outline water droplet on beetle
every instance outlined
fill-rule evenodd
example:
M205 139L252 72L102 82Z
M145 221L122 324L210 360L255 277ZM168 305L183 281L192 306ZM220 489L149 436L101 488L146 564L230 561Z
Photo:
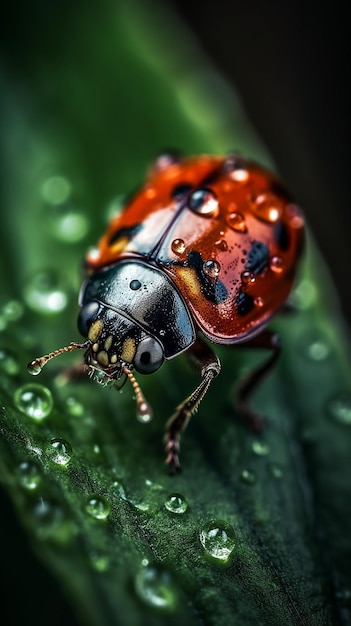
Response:
M203 271L210 279L215 280L218 278L220 271L221 267L219 262L215 260L210 259L210 260L204 262L203 265Z
M304 225L304 220L301 209L296 205L292 204L291 204L286 207L287 214L289 218L289 224L291 228L295 229L299 229L303 227Z
M245 184L249 179L249 172L247 168L247 161L243 158L239 156L231 156L226 159L223 165L224 172L229 175L230 179L238 183Z
M342 392L337 395L330 400L327 405L327 411L330 417L337 423L343 425L351 426L351 392Z
M157 172L167 170L169 167L180 164L180 155L175 152L167 153L161 154L157 157L152 166L151 171L155 171Z
M173 513L180 514L184 514L187 509L188 505L185 499L182 495L178 494L172 494L170 495L169 495L165 502L165 508L169 511Z
M67 466L71 459L72 453L72 449L70 444L65 440L61 438L53 438L50 442L46 449L47 454L53 463L63 466Z
M30 309L38 313L55 314L59 313L64 310L67 305L68 297L66 293L62 288L56 276L50 272L41 271L34 275L25 286L23 295L26 303Z
M278 221L281 215L282 211L281 203L277 197L273 194L269 192L263 192L251 199L251 207L257 218L265 222L270 223L274 223Z
M186 245L183 239L177 238L172 241L171 246L172 251L178 256L181 256L185 254L186 250Z
M214 217L218 215L219 209L219 205L217 197L214 191L210 189L206 188L197 189L190 194L188 201L189 208L195 213L205 216L210 217Z
M41 482L41 476L39 468L35 462L29 461L23 461L18 467L17 471L18 481L21 486L25 489L31 491L35 490Z
M226 522L214 520L206 524L200 532L199 537L206 554L210 557L222 563L226 563L231 555L236 545L235 538L235 534L233 528L228 524Z
M241 273L241 277L242 283L246 285L254 283L256 279L255 275L251 272L247 270L246 270Z
M175 608L177 596L175 587L170 573L166 570L158 566L146 565L140 569L136 576L134 585L136 594L142 602L149 606L159 610L170 611Z
M214 244L217 249L223 252L227 251L228 250L228 246L227 242L223 239L218 239Z
M245 220L245 219L242 213L235 211L231 211L226 217L226 221L229 227L235 231L238 232L242 233L246 233L247 231L247 226Z
M108 516L110 512L111 508L109 503L106 499L101 496L95 495L91 495L87 501L85 508L88 514L92 517L99 520L105 520Z
M49 389L42 385L33 383L29 383L22 386L15 391L14 398L14 402L16 406L21 412L35 420L40 421L46 418L50 413L53 407L53 400L52 395Z
M270 260L270 269L274 272L278 274L282 272L284 268L284 263L282 258L278 256L273 256Z

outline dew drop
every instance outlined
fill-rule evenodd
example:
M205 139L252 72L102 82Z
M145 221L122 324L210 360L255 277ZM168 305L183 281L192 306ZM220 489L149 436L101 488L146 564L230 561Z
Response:
M281 204L277 197L273 194L269 192L264 192L254 197L251 201L251 206L257 218L265 222L270 223L274 223L278 221L281 215L282 211Z
M53 438L50 442L46 449L47 454L53 463L63 466L67 466L71 459L72 453L72 449L70 444L65 440L61 438Z
M41 193L44 200L50 204L54 205L58 205L63 203L67 201L71 193L71 184L68 179L60 175L55 175L46 179L42 184L41 189Z
M83 416L84 412L84 407L82 403L76 398L74 396L70 396L66 398L65 402L65 406L68 413L68 414L77 417L79 417Z
M270 450L268 444L263 441L257 439L252 442L251 446L252 450L256 455L261 456L265 456L269 454Z
M99 520L105 520L108 516L111 510L110 503L106 499L101 496L95 495L91 495L86 504L85 508L88 514L92 517Z
M241 477L243 481L244 482L248 484L254 484L256 481L256 476L254 472L252 470L248 469L244 469L241 473Z
M43 271L36 274L30 279L24 289L23 295L26 303L30 309L39 313L54 314L59 313L64 310L67 305L68 299L67 293L62 288L56 276L52 273Z
M52 410L53 406L53 400L52 395L49 389L41 384L29 383L22 386L15 391L14 398L15 405L21 412L35 420L40 421L46 418Z
M273 477L277 479L281 479L283 476L283 469L281 465L277 463L271 463L268 465L268 469L270 473Z
M328 403L327 407L327 411L330 417L337 423L343 425L351 426L351 392L342 392L331 399Z
M108 568L110 563L109 559L107 555L99 551L94 551L90 553L90 561L93 568L98 572L103 572L107 571Z
M12 352L4 349L0 349L0 370L10 376L14 376L18 373L20 368L18 363L15 357Z
M300 310L306 310L312 306L315 302L317 297L316 286L308 279L304 277L295 288L290 296L289 300L294 307Z
M178 256L182 256L185 254L186 250L186 245L183 239L177 238L172 241L171 246L172 251Z
M41 481L41 476L39 468L35 462L29 461L23 461L18 467L17 471L18 481L21 486L25 489L29 491L33 491L37 488Z
M203 264L203 271L210 279L215 280L218 278L220 271L221 267L219 262L211 259L212 260L205 261Z
M53 237L58 240L67 243L76 243L85 237L89 229L89 222L87 216L81 211L69 205L62 205L53 209L50 222L50 231Z
M64 521L64 516L62 508L57 504L41 497L34 505L32 510L35 521L35 529L40 539L47 539L53 537L56 539L60 540L60 538L64 539L67 537L60 537L59 534ZM62 528L63 534L66 534L64 528Z
M135 578L135 591L139 599L148 606L157 609L165 611L171 611L175 608L177 596L175 587L170 573L166 570L158 566L147 565L140 569Z
M270 261L270 269L274 272L278 274L279 274L283 271L284 267L284 263L282 258L278 256L273 256Z
M317 363L326 360L330 354L330 347L321 337L316 334L311 336L303 336L301 339L301 346L302 354L308 358L309 360Z
M212 558L223 563L227 562L235 547L235 534L233 528L228 524L226 522L214 520L206 524L200 532L199 537L206 554Z
M40 374L42 370L42 366L40 363L39 359L35 359L27 365L27 369L28 373L32 375L32 376L36 376Z
M165 502L165 508L172 513L181 514L185 513L187 509L188 505L185 499L182 495L176 493L169 495Z
M2 313L3 317L9 322L13 322L17 321L23 316L24 310L23 304L19 301L15 300L10 300L3 306Z
M200 188L193 191L189 197L188 203L191 210L197 214L210 217L214 217L218 215L219 209L219 205L217 197L215 193L211 189L205 188Z
M247 228L246 224L245 219L242 213L235 211L230 211L226 217L226 221L229 227L235 231L238 232L242 233L246 233L247 232Z
M139 422L144 424L149 423L153 420L153 415L151 407L148 402L145 400L144 401L138 402L137 405L137 410L136 415Z
M127 498L124 486L119 480L115 480L113 483L114 492L118 494L119 497L125 500L127 500Z

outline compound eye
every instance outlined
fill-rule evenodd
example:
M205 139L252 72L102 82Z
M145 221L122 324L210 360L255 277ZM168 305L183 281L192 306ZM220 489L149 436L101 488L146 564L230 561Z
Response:
M99 303L95 301L91 301L82 307L79 314L77 322L79 332L80 332L83 337L87 337L88 335L89 329L92 323L96 318L99 312L100 307Z
M138 345L133 363L136 370L142 374L150 374L159 369L163 362L164 358L163 349L159 341L151 337L145 337Z

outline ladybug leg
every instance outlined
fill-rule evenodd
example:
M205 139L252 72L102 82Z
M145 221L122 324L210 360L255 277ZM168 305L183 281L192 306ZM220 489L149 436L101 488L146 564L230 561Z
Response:
M272 351L271 356L259 366L242 378L239 382L236 392L235 406L239 415L253 430L258 431L262 430L262 417L251 408L250 403L251 395L264 378L272 369L276 363L279 357L281 349L279 336L275 333L266 329L261 334L245 343L245 347L266 349Z
M218 358L206 344L198 338L187 353L191 363L201 374L202 380L198 386L177 408L175 412L168 421L166 425L165 444L165 448L167 456L166 462L170 467L171 473L175 473L180 470L179 454L180 440L181 435L185 429L192 415L197 409L201 401L204 397L213 379L217 377L220 372L221 368L220 362Z

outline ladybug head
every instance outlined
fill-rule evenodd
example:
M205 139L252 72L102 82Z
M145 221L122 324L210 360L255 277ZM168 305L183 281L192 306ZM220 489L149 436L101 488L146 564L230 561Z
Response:
M164 360L164 348L158 339L148 334L137 324L132 320L118 312L95 301L91 301L82 306L78 319L78 327L81 333L87 339L82 343L73 342L67 346L32 361L28 366L28 371L34 375L38 374L49 360L63 353L78 349L85 349L84 362L88 375L103 385L112 385L124 377L129 379L133 387L136 396L138 415L144 418L151 413L151 408L145 399L137 382L132 372L133 369L142 374L150 374L159 369Z

